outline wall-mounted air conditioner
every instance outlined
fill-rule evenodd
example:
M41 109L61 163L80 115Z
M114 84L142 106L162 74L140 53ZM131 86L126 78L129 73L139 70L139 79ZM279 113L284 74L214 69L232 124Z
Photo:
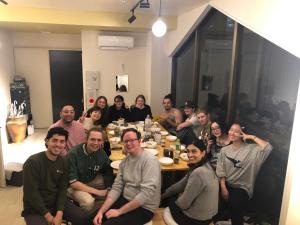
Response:
M98 44L101 49L113 49L111 50L118 49L126 49L133 48L134 46L134 38L129 36L111 36L99 35L98 38Z

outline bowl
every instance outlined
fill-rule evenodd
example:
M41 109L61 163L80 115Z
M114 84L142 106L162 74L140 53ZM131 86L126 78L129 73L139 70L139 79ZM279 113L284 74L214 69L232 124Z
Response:
M172 158L167 157L163 157L159 159L160 164L167 166L169 166L173 164L174 162Z
M158 151L156 149L150 148L145 148L144 150L148 151L149 152L153 155L155 156L158 155Z
M112 162L111 162L110 166L114 169L118 170L121 162L121 160L117 160Z
M109 130L111 131L108 131L109 136L110 135L114 135L115 134L114 130Z
M187 153L181 153L180 156L181 159L185 161L188 161L189 160L188 157Z
M176 141L177 139L177 137L172 135L168 135L167 137L166 135L166 139L169 141Z
M160 132L161 130L161 128L157 127L152 127L151 130L151 132Z
M157 147L157 143L154 141L147 141L146 144L147 148L156 148Z
M111 143L112 142L114 144L116 144L120 142L121 140L121 138L119 137L113 137L109 139Z
M160 131L160 134L163 136L165 136L169 134L167 131Z

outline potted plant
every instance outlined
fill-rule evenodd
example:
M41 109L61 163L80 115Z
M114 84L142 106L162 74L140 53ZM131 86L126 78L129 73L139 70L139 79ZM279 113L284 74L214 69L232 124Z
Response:
M9 113L8 118L6 123L8 132L11 139L13 143L20 143L24 141L26 133L27 125L27 121L23 113L26 105L24 100L17 108L17 101L15 101L9 105Z

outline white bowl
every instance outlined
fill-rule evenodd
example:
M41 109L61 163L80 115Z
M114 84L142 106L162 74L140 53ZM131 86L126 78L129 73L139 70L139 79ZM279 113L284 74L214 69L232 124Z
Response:
M157 143L154 141L147 141L146 144L147 148L156 148L157 147Z
M149 152L155 156L158 155L158 151L156 149L150 148L145 148L144 150L148 151Z
M181 153L180 156L181 159L185 161L188 161L189 160L188 157L187 153Z
M118 171L121 161L122 160L118 160L111 162L110 166L114 169L117 169Z
M177 145L174 144L170 145L170 148L174 149L175 150L176 150L176 146ZM185 146L181 144L180 147L181 145L181 150L180 148L181 151L185 150Z
M167 137L166 135L166 139L169 141L176 141L177 137L172 135L168 135Z
M151 132L160 132L161 130L161 128L157 127L152 127L151 130Z
M159 133L163 136L165 136L169 134L167 131L162 131Z
M110 135L114 135L115 134L114 130L109 130L111 131L108 131L109 136Z
M163 157L159 159L159 162L163 165L168 166L173 164L174 162L172 158L167 157Z
M109 142L115 143L119 143L121 140L121 138L119 137L113 137L109 139L111 141Z

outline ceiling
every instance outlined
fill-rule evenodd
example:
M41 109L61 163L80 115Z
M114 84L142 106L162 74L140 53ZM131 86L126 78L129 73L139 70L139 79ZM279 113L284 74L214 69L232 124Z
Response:
M113 12L128 12L139 0L6 0L9 7L24 7L45 8L65 10L77 10L90 11ZM161 11L163 15L177 15L190 10L199 4L199 2L203 2L203 0L161 0L162 7ZM148 13L152 14L157 15L159 10L159 0L148 0L150 4L150 9L143 9L137 8L137 12Z
M134 12L137 18L133 23L129 24L127 20L131 15L130 10L139 0L6 0L9 5L0 4L0 28L12 31L31 32L71 33L79 33L84 29L114 31L145 31L150 30L153 23L158 16L159 8L159 0L148 0L150 4L150 9L141 9L138 6ZM176 29L177 23L177 16L196 7L209 1L210 0L161 0L161 14L166 23L169 30Z

